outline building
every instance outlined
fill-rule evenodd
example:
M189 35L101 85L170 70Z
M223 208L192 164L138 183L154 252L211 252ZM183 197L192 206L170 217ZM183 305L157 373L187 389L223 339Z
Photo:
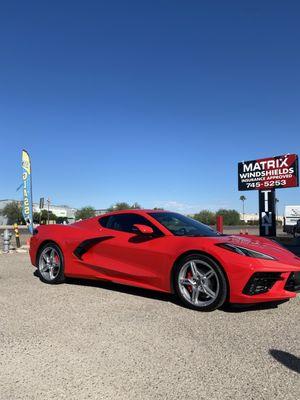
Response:
M107 209L99 209L95 210L95 216L99 216L100 215L106 214L108 211Z
M49 207L49 211L50 211L58 217L65 218L67 218L68 222L71 223L75 221L75 214L77 210L66 205L54 205L50 204ZM0 200L0 225L6 225L7 223L7 218L2 215L1 214L1 210L8 204L14 201L20 203L21 206L21 201L17 200L9 199L2 199L4 200ZM33 203L33 212L40 212L41 210L38 203ZM48 211L48 206L46 203L43 209Z
M46 203L42 210L48 210L54 214L58 217L63 218L67 218L68 222L71 223L75 221L75 214L77 210L66 205L52 205L50 202L49 207L49 209L47 204ZM33 212L38 212L38 214L41 210L38 203L33 203Z
M240 220L246 222L244 223L259 221L259 214L257 213L240 213Z
M246 213L244 214L240 213L240 220L245 222L246 223L251 223L258 222L259 220L259 214L257 213ZM276 218L277 221L279 221L283 222L283 216L279 216L279 214Z

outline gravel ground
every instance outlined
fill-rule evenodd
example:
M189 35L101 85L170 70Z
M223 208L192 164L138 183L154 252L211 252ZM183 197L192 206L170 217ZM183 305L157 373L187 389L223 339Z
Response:
M299 335L300 331L299 298L274 308L261 308L244 311L232 310L201 313L186 309L176 304L170 296L109 284L74 281L56 286L45 285L33 274L34 270L30 265L28 254L0 255L0 400L21 399L184 399L300 399L299 364Z

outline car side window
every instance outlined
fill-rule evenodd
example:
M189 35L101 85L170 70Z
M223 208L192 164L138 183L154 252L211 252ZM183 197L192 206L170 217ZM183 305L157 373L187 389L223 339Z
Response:
M107 227L107 223L109 218L111 217L108 216L104 216L106 217L101 217L99 220L100 225L103 227Z
M162 232L153 224L148 220L142 216L137 214L132 213L126 213L122 214L117 214L104 217L100 218L99 221L100 225L109 229L111 229L131 233L136 233L136 229L134 227L135 224L140 224L150 226L153 230L155 235L162 235Z

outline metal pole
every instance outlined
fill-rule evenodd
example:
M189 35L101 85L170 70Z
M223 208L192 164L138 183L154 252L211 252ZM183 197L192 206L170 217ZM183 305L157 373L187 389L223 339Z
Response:
M244 199L242 203L243 203L243 220L245 223L245 217L244 204Z
M40 198L40 202L39 206L40 212L39 219L39 223L41 226L42 215L42 211L44 208L44 198Z
M16 241L16 244L17 248L20 248L21 244L20 246L20 241L18 225L15 222L14 227L14 229Z
M47 202L47 207L48 205L47 214L47 224L49 224L49 210L50 200L48 197Z
M219 232L223 234L223 217L222 215L218 215L217 218L216 222L217 232Z

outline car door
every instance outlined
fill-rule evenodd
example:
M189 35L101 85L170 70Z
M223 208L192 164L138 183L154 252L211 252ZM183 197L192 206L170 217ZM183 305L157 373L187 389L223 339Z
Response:
M100 234L107 236L107 240L103 240L95 245L88 253L85 258L85 262L88 262L92 266L95 276L111 280L116 282L140 286L152 289L160 289L165 286L169 267L168 263L169 255L167 241L167 235L163 234L161 230L149 220L141 215L129 212L102 217L99 221L99 229L104 231ZM153 236L140 234L134 229L134 224L139 224L151 226L154 232Z

